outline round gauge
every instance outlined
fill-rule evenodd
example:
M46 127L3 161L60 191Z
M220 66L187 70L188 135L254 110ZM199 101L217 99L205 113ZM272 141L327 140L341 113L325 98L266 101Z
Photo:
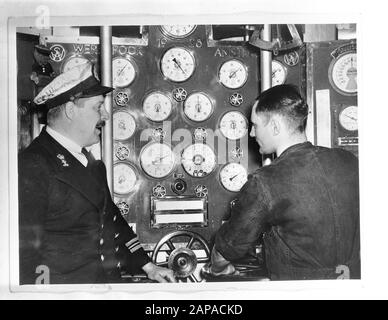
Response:
M229 163L222 168L219 175L221 183L228 191L236 192L240 191L240 190L246 182L247 180L247 175L248 177L247 171L244 166L238 163Z
M181 162L183 167L187 173L191 176L196 177L203 177L209 175L214 169L216 165L216 157L212 149L208 145L201 143L196 143L189 146L183 151L182 156Z
M193 73L195 69L195 60L193 56L187 49L179 47L173 47L165 52L161 60L161 70L164 76L168 79L174 82L181 82L185 81L190 78Z
M113 115L113 138L116 140L125 140L131 137L134 133L136 129L136 124L135 120L132 115L127 112L123 111L118 111L120 112L115 112Z
M89 62L90 61L86 58L82 56L74 56L67 59L67 61L63 64L62 71L62 72L66 72L75 67L82 64Z
M357 107L355 106L349 106L342 110L340 114L339 115L339 121L342 127L345 129L349 131L354 131L358 130L358 118Z
M352 95L357 93L357 54L354 52L343 54L333 61L329 69L329 78L331 83L336 90L341 93L347 95Z
M241 138L247 134L248 128L248 122L245 116L241 112L235 111L231 111L224 114L221 119L219 126L222 134L227 138L231 140L236 140Z
M243 86L247 80L248 76L248 69L241 61L234 59L227 61L223 63L219 71L219 80L224 86L228 88L233 89L239 88Z
M118 57L113 60L112 64L113 84L114 87L126 87L130 85L134 80L136 76L136 71L135 66L133 62L125 58L121 57Z
M195 30L196 26L197 25L162 25L161 28L162 32L167 35L176 38L183 38L189 35Z
M187 117L191 120L196 122L200 122L208 119L213 111L213 105L211 100L206 94L202 93L193 93L185 100L184 107L184 112Z
M113 173L114 192L121 195L126 194L132 191L136 185L137 180L137 176L135 170L131 165L124 163L116 163L113 169Z
M168 118L172 111L172 102L170 98L166 95L160 92L153 92L146 96L143 102L143 110L146 117L152 121L157 122L161 122Z
M274 86L284 84L287 76L287 68L280 62L276 60L272 60L272 86Z
M145 173L154 178L163 178L169 175L172 171L174 167L175 163L175 158L174 154L169 146L165 144L159 143L151 143L144 147L140 154L140 163Z

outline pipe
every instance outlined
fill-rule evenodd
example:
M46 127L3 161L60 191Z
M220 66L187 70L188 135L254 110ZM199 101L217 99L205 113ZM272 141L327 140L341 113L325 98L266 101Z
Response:
M105 99L104 105L107 111L110 115L110 119L106 123L103 129L102 136L102 159L106 165L107 173L107 177L108 185L112 195L113 195L113 143L112 139L113 135L112 114L112 94L108 94ZM100 26L101 52L101 81L102 85L112 87L112 26Z
M261 92L262 92L272 87L272 51L260 50L260 61L261 83ZM261 39L265 41L272 42L271 28L271 24L265 24L261 32ZM274 159L274 155L262 155L262 162L263 166L269 165L272 161Z

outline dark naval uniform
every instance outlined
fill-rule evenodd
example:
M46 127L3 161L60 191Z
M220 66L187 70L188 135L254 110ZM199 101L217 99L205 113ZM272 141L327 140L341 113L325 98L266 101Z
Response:
M99 283L120 282L120 271L125 271L132 274L142 272L141 267L151 260L142 248L136 235L128 225L113 202L107 185L105 164L101 161L94 160L85 167L67 150L44 130L19 157L19 238L20 284L35 284L42 266L49 270L49 283Z

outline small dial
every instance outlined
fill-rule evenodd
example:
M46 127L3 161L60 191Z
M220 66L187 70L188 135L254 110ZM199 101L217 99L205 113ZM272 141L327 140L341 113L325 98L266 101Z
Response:
M135 120L132 115L127 112L123 111L118 111L120 112L115 112L113 116L113 138L116 140L124 140L128 139L133 136L134 133L136 129L136 124Z
M130 192L135 188L137 180L137 176L135 170L132 166L125 163L116 163L113 169L113 173L114 192L121 195L126 194Z
M162 32L167 35L176 38L182 38L186 37L192 33L195 29L197 25L162 25L161 28Z
M169 146L165 144L161 143L151 143L144 147L140 154L140 163L145 173L154 178L163 178L169 175L172 171L175 165L175 158L174 154Z
M129 95L125 92L118 92L115 96L114 100L118 106L125 106L129 101Z
M198 140L203 141L207 138L208 134L205 128L201 127L194 129L194 133L193 135L195 140Z
M207 120L211 115L213 111L213 103L207 95L203 93L192 93L186 100L184 104L184 112L187 117L192 121L199 122Z
M161 70L163 75L168 79L174 82L181 82L185 81L189 79L193 73L195 69L195 60L193 55L187 49L180 47L173 47L165 52L161 60Z
M352 95L357 93L357 55L354 51L350 53L346 53L340 56L335 60L332 63L329 69L329 77L330 81L335 89L339 92L346 95Z
M194 188L194 192L197 197L206 197L208 194L208 188L204 185L198 185Z
M285 83L287 75L287 68L280 62L276 60L273 60L272 63L272 86L280 85Z
M129 213L129 204L125 201L120 201L116 203L116 205L119 209L121 214L123 215L121 216L127 216Z
M240 190L246 182L247 180L247 175L248 177L247 171L244 166L238 163L229 163L222 168L219 175L221 183L228 191L236 192L240 191Z
M90 61L86 58L82 56L72 56L74 57L70 57L64 64L62 68L62 72L66 72L71 69L79 65L89 62Z
M183 167L187 173L191 176L196 177L204 177L210 174L214 169L216 165L216 157L213 150L207 145L202 143L196 143L189 146L183 151L182 156L181 162Z
M172 111L172 101L168 96L163 93L159 92L153 92L146 96L143 102L143 110L146 117L152 121L159 122L163 121L169 117Z
M242 87L246 83L248 76L248 70L246 66L240 61L236 59L232 59L227 61L223 63L219 71L219 81L226 87L232 89L236 89Z
M340 114L339 115L339 121L340 123L343 128L349 131L354 131L358 130L358 120L357 107L355 106L349 106L342 110Z
M153 196L160 198L164 197L166 194L166 188L162 185L159 184L154 187L153 186L152 192Z
M120 87L120 88L129 86L135 79L136 75L136 69L134 64L135 63L123 57L119 57L114 59L112 63L113 85L115 87Z
M223 135L227 138L231 140L235 140L240 139L247 134L248 128L248 122L245 116L241 112L235 111L231 111L223 115L220 121L220 130Z

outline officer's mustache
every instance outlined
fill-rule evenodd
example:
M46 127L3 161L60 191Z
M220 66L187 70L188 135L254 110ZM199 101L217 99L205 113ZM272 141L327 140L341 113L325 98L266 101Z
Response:
M98 129L100 129L105 126L106 122L104 121L99 121L96 125L95 127Z

